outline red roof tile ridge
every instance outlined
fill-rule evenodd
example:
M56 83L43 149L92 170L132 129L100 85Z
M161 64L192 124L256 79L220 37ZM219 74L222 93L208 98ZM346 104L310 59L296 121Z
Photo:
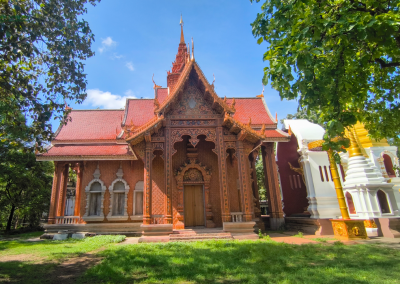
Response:
M162 115L160 116L155 116L145 124L134 130L133 135L126 138L126 141L129 141L137 137L146 132L146 131L157 123L163 120L164 118L164 116Z
M278 122L275 119L272 115L268 107L264 98L265 97L261 97L261 99L268 115L272 122L276 121L275 122L276 126Z

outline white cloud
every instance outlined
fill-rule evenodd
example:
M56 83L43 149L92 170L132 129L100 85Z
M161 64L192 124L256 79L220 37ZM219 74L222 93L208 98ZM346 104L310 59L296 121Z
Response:
M128 62L127 61L126 66L130 71L134 71L134 68L132 62Z
M126 100L128 97L131 98L133 97L133 92L129 89L126 93L125 92L126 96L115 95L109 92L104 92L98 89L91 89L87 90L87 99L84 102L85 105L89 105L93 107L98 107L106 109L117 109L124 108L125 106ZM127 94L128 92L129 91L129 95Z
M112 40L112 38L111 37L107 37L107 38L102 40L102 44L100 48L99 49L100 53L102 53L102 52L115 46L116 46L117 42Z
M113 53L113 56L112 54L111 59L114 59L112 60L116 59L120 59L126 57L123 55L121 55L117 53Z
M131 98L135 98L134 93L133 91L129 89L130 90L127 90L124 94L127 96Z

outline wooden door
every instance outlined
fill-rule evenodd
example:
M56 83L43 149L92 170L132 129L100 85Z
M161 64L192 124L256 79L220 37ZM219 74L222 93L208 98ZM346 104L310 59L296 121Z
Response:
M204 226L204 208L203 189L203 185L189 185L185 186L184 195L184 209L185 227Z

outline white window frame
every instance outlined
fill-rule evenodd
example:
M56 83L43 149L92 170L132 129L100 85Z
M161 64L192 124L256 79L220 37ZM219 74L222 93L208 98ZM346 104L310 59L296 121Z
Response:
M144 181L138 181L135 186L135 188L133 194L133 213L131 217L131 220L143 220L143 214L141 215L135 215L136 209L136 205L137 193L141 193L140 192L143 194L144 185ZM144 199L144 195L142 195L143 197ZM144 211L144 208L143 209Z

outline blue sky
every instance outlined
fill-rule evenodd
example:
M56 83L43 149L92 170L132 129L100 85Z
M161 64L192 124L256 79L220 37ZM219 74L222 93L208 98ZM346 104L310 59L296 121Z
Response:
M88 13L84 16L95 35L95 42L92 47L96 54L86 61L85 71L88 81L87 89L88 97L82 105L70 104L73 109L122 108L127 97L146 98L154 98L152 78L153 73L156 84L166 87L166 71L170 70L176 55L180 38L180 29L179 22L181 12L183 17L185 41L189 42L194 38L195 58L210 83L215 73L215 90L220 97L253 97L262 93L262 83L263 69L267 64L261 58L268 47L264 44L258 45L251 32L250 24L260 11L261 3L251 3L247 0L235 1L220 0L216 1L206 0L148 0L144 1L130 0L104 0L94 7L88 5ZM278 92L266 85L264 95L272 115L278 112L278 119L284 118L288 113L296 113L297 101L281 101ZM59 123L54 121L53 130L57 128Z

